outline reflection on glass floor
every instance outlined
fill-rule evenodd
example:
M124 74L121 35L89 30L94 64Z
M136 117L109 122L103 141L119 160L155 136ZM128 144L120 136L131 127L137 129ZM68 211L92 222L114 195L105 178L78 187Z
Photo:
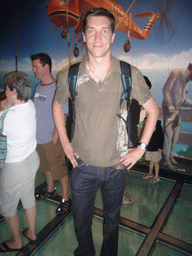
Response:
M59 228L49 240L50 241L46 243L37 251L35 251L33 255L38 256L43 256L62 255L73 256L73 251L77 248L77 244L75 236L72 216L70 216ZM119 235L119 238L121 242L121 245L119 249L119 255L130 255L134 256L139 248L145 237L133 231L128 230L121 227ZM101 218L94 217L93 222L93 236L95 244L96 255L99 255L100 249L102 242L102 236L101 232L102 228L102 222Z
M184 184L182 191L173 208L173 210L165 227L163 231L163 233L173 236L178 239L186 242L192 244L192 201L191 196L192 198L192 186ZM184 233L180 231L184 229Z
M146 180L142 180L142 172L134 171L130 171L127 180L127 196L134 197L135 201L132 205L123 205L121 211L119 239L119 247L118 256L151 255L162 255L166 256L173 255L192 255L192 188L191 184L186 184L180 179L161 178L160 182L155 184L151 184ZM70 213L65 216L57 217L55 211L59 203L57 197L56 200L48 200L37 201L37 231L39 240L39 244L33 246L29 245L27 239L22 237L25 248L18 253L4 253L4 255L17 255L21 256L30 255L38 255L55 256L63 255L68 256L73 255L73 252L77 246L77 242L75 237L73 219ZM100 255L99 254L102 242L102 222L103 208L100 189L98 189L95 202L95 214L93 220L93 234L96 252L96 256ZM0 224L0 243L10 238L10 233L2 217ZM36 187L45 187L44 176L39 171L36 178ZM24 215L23 207L19 207L20 228L24 228L27 224ZM56 182L57 192L61 195L61 190L58 182Z
M157 242L154 250L152 254L150 255L155 256L162 256L160 255L167 256L187 256L191 255L190 253L186 253L186 252L178 248L175 248L165 244L158 242Z
M130 171L128 176L127 181L126 195L135 199L135 202L131 205L123 205L121 209L121 217L128 219L146 226L150 228L159 212L164 204L167 198L171 192L175 184L175 181L165 179L161 179L161 182L154 184L150 184L147 180L143 180L142 177L143 174L131 171ZM95 207L103 209L101 191L99 190L96 198Z

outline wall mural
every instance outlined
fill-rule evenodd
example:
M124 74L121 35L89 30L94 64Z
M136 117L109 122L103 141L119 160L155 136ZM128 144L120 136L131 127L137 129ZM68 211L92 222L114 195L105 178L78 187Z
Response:
M96 1L90 0L70 0L66 8L66 0L45 0L27 1L21 0L10 7L7 2L2 10L1 8L0 49L0 88L4 90L4 75L11 71L17 70L26 72L30 77L33 88L33 93L38 81L33 75L31 66L30 55L40 52L48 53L51 57L53 61L53 72L54 76L67 65L73 62L81 60L86 53L86 48L82 41L81 32L81 21L84 14L90 8L103 6L108 9L115 15L116 21L116 35L115 40L112 46L112 52L114 56L126 61L139 68L143 74L149 78L152 84L151 92L159 107L160 111L160 115L161 125L165 127L163 153L166 157L168 168L175 169L175 163L171 162L172 154L192 159L192 70L192 36L191 32L192 22L192 0L181 1L165 0L135 0L131 1L123 0L100 0Z

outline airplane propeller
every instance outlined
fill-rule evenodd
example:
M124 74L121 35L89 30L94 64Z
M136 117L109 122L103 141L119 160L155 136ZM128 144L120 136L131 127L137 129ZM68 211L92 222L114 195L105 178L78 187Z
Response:
M164 44L170 41L174 35L175 31L175 25L171 20L171 15L173 0L167 0L161 1L163 0L158 0L155 10L156 12L160 12L161 14L161 19L158 20L154 25L155 34L158 41L159 42Z

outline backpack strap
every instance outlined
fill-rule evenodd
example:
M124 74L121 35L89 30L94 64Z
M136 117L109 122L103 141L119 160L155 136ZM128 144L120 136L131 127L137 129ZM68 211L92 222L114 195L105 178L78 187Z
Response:
M72 65L69 68L68 78L69 90L71 97L72 112L72 116L71 131L70 139L72 140L73 135L75 127L75 117L76 119L75 105L74 100L75 102L75 96L77 95L75 89L76 89L76 85L78 76L80 62L77 63Z
M123 88L123 94L122 94L120 102L120 107L122 103L125 98L127 101L127 109L129 109L130 101L130 95L132 87L130 86L132 86L131 71L131 65L129 63L122 61L120 61L121 73L122 82Z
M72 101L76 100L75 99L76 94L75 91L77 80L79 69L80 62L77 63L72 65L71 65L69 69L68 78L69 90L71 97Z
M129 123L130 119L129 116L130 98L131 91L132 87L131 70L131 65L129 63L122 61L120 61L121 73L122 82L123 88L123 92L121 96L120 103L120 109L122 104L122 103L125 99L127 102L127 108L128 114L126 120L119 114L117 114L118 117L122 119L125 123L127 129L128 135L129 133Z
M121 105L122 103L122 102L125 98L127 101L127 109L129 106L130 102L131 84L131 67L129 63L122 61L120 61L121 73L122 82L123 88L123 93L121 97ZM76 96L75 91L77 80L79 68L80 62L77 63L70 66L68 76L69 89L71 96L71 98L74 102Z

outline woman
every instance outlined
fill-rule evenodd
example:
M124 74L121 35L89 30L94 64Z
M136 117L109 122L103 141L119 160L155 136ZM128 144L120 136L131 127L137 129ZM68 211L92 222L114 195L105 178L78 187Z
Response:
M7 138L7 152L5 162L0 165L0 203L1 213L4 217L8 227L9 227L12 237L10 240L3 242L0 246L0 252L15 251L20 250L23 246L19 230L19 220L17 212L17 207L20 199L21 200L25 213L28 225L28 227L22 230L23 235L27 237L31 243L37 242L37 237L35 232L36 212L36 204L34 194L34 184L36 172L39 166L39 158L36 149L36 115L35 108L32 101L30 100L31 94L31 87L29 78L25 73L19 72L12 72L5 78L6 86L6 93L7 101L12 103L12 105L8 111L4 120L3 127L3 133Z

